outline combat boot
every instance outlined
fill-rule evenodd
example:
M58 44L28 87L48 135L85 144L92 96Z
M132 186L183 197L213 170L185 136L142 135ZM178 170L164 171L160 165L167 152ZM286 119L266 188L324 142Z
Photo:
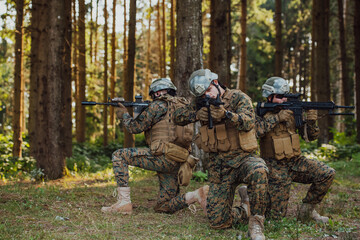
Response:
M324 223L328 223L329 219L328 217L322 216L315 210L315 204L303 203L300 208L299 210L298 217L300 221L305 222L311 220L311 219L317 221L315 222Z
M249 197L247 193L247 187L245 186L241 186L243 187L238 188L238 192L241 198L241 207L245 210L247 218L248 217L250 216L250 208Z
M249 236L251 240L265 240L264 231L264 222L265 218L264 216L256 215L252 216L252 214L249 218L248 233L248 238Z
M130 197L130 187L118 187L117 190L118 196L118 200L116 203L109 207L102 207L101 211L106 213L109 212L117 212L123 214L132 214L132 205Z
M196 202L198 202L203 210L206 215L206 212L207 197L209 190L209 186L207 185L204 186L192 192L189 192L185 194L185 200L188 205L192 204Z

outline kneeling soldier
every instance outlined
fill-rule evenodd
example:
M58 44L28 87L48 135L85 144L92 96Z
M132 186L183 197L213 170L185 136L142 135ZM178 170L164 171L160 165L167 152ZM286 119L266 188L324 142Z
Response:
M219 83L217 74L213 73L208 69L201 69L192 73L189 79L189 90L195 95L197 103L207 101L206 107L196 106L195 102L176 110L174 114L175 124L185 125L200 120L201 125L200 132L195 141L200 148L209 153L209 177L210 185L207 203L207 214L211 227L217 229L228 228L244 219L249 219L249 230L248 235L253 239L261 240L265 239L264 232L264 217L266 202L267 174L268 170L264 161L254 154L258 147L255 132L255 114L251 100L248 96L239 90L229 89ZM236 188L240 183L247 183L250 207L232 207ZM220 100L224 105L220 107L210 103L219 103ZM212 116L209 117L208 107Z
M186 185L189 181L192 169L198 160L190 155L190 145L192 141L193 133L193 125L188 125L183 127L175 125L172 119L172 115L176 108L183 106L189 102L185 98L176 97L176 88L170 79L162 78L153 80L149 90L149 94L153 100L147 108L138 116L135 119L131 117L124 106L120 102L117 113L117 117L123 120L124 125L129 132L134 134L138 133L145 132L145 139L150 148L132 148L120 149L114 152L112 158L114 172L117 183L118 201L110 207L104 207L100 210L104 212L118 212L124 214L132 214L132 204L130 198L130 194L128 166L130 165L157 172L160 188L156 205L154 208L156 212L173 213L188 206L190 204L198 202L205 211L208 186L200 188L193 192L189 192L185 194L179 194L179 184Z
M285 216L286 214L290 191L291 183L295 182L307 184L311 184L306 196L302 201L303 202L298 213L298 218L303 221L312 219L318 222L327 223L329 219L318 214L314 207L321 202L330 187L335 176L335 170L331 168L322 162L314 159L309 159L301 155L299 134L306 140L312 141L318 137L319 132L319 128L316 124L317 116L317 110L308 110L306 114L306 124L297 131L292 110L281 110L276 112L269 112L262 117L257 117L256 127L258 136L260 137L260 143L261 157L265 160L269 170L269 198L266 214L276 218ZM267 98L267 102L280 103L288 101L283 95L289 92L289 85L285 79L278 77L270 77L262 87L263 91L263 97ZM244 195L243 189L240 189L240 195Z

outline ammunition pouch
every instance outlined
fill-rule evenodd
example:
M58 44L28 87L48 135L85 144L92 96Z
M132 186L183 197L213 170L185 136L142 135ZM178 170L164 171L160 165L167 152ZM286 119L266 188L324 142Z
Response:
M284 159L285 158L289 159L295 156L299 156L301 153L299 135L295 133L294 134L284 133L285 134L277 135L272 135L264 139L262 139L260 144L261 148L261 157L266 158L274 158L278 160Z
M224 124L219 124L214 126L214 128L210 129L205 125L200 128L200 133L196 136L195 141L196 145L201 149L206 152L225 152L241 148L242 150L247 152L251 152L257 149L258 145L254 129L247 132L243 131L239 131L234 127L228 127Z
M187 161L189 154L190 154L188 150L175 144L171 143L167 142L169 143L164 144L165 146L164 150L165 158L169 160L171 160L182 163Z
M199 159L191 155L189 155L186 161L187 162L182 163L182 164L179 169L178 174L178 182L180 186L186 186L189 184L192 177L193 169L196 165L196 164L199 160Z
M150 145L150 151L152 155L156 156L163 155L164 153L165 144L160 140L155 140L157 141L153 141Z

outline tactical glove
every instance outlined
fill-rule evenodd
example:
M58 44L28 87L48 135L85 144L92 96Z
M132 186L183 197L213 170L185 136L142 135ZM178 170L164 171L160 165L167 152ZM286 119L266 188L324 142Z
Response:
M316 121L318 117L318 111L313 109L309 109L311 110L307 110L306 113L306 120L309 121Z
M278 114L279 122L286 122L293 121L293 111L289 110L281 110Z
M223 106L217 107L213 105L210 105L210 109L212 118L216 121L221 121L225 116L226 111L224 107Z
M124 105L119 102L118 105L118 109L117 107L116 114L118 119L123 119L123 114L128 113L128 111Z
M196 112L196 119L198 119L198 120L207 122L208 120L208 112L206 107L202 107L199 111Z

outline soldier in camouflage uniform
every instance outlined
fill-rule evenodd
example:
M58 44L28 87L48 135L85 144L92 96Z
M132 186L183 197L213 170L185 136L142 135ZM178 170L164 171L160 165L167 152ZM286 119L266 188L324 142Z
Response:
M245 218L249 218L249 236L253 239L265 239L264 233L264 216L266 204L267 178L267 174L268 170L263 160L254 154L258 147L255 132L255 114L252 105L251 99L245 94L239 90L235 90L229 89L219 83L217 74L213 73L207 69L201 69L193 72L189 79L189 86L191 93L195 95L196 99L200 99L207 96L213 99L219 98L224 102L224 106L218 107L211 105L210 110L214 123L213 128L209 128L208 115L208 111L205 106L198 110L195 102L176 110L174 114L174 120L176 124L185 125L200 120L201 125L200 132L195 141L198 146L206 152L209 152L209 175L210 187L207 200L207 214L211 227L217 229L221 229L228 228ZM232 207L236 187L242 183L246 183L248 187L248 191L250 207Z
M301 221L312 219L318 222L327 223L329 217L320 216L314 208L318 204L322 201L333 181L336 171L322 162L312 159L308 159L301 155L299 136L300 135L307 141L311 141L317 139L320 130L316 124L317 116L317 110L308 110L306 114L306 124L301 128L296 131L293 113L291 110L282 110L277 112L269 112L262 117L257 117L256 126L257 134L260 138L260 143L261 157L265 160L269 170L269 195L266 216L270 216L275 218L284 217L286 214L290 191L291 183L295 182L307 184L311 184L306 196L302 201L303 203L299 210L298 216ZM273 77L268 79L262 87L263 91L263 97L267 98L268 102L280 103L288 101L282 96L289 91L289 86L286 80L278 77Z
M130 165L157 172L160 188L156 205L154 208L156 212L169 213L173 213L188 206L193 203L198 202L205 210L206 206L206 197L208 190L208 185L191 192L184 194L179 194L178 171L184 166L188 168L193 167L196 162L190 154L190 146L193 135L193 126L189 125L183 127L175 126L172 119L172 115L176 107L182 106L189 102L182 98L176 97L176 88L170 79L162 78L153 80L149 90L149 95L154 99L145 110L139 115L135 119L129 115L126 108L120 103L117 112L117 117L123 120L124 125L129 132L134 134L145 132L145 139L150 148L132 148L120 149L114 152L112 158L114 172L117 184L118 200L113 206L101 208L103 212L118 212L124 214L132 214L132 206L130 194L128 166ZM175 150L175 158L170 153Z

